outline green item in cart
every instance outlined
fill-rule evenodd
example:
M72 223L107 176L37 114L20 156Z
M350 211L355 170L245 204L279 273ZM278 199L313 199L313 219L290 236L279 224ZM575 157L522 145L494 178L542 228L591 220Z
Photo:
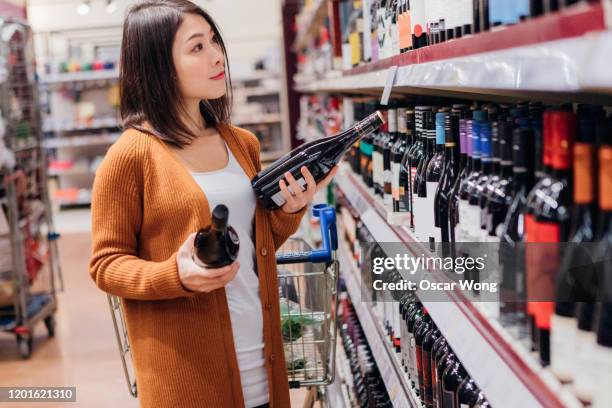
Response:
M306 365L306 361L304 358L300 358L289 362L288 360L287 365L287 369L288 371L292 371L304 369Z
M282 319L281 330L284 341L294 341L300 338L303 334L304 326L301 322L301 318L289 316Z

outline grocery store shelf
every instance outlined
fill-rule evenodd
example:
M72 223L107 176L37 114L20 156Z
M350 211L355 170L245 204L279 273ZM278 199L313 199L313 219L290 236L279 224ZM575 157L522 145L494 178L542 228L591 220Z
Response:
M558 382L547 369L542 368L533 357L523 350L521 345L514 341L497 322L488 318L458 290L443 292L444 301L425 301L426 297L422 297L422 302L470 374L487 396L493 406L504 408L523 406L536 407L576 407L580 406L571 393ZM368 187L343 164L341 170L335 178L336 183L372 234L377 242L398 242L406 244L406 251L418 257L426 251L408 227L391 225L386 221L389 217L388 210L374 198ZM444 276L431 270L434 278L439 281L446 281ZM366 303L361 303L361 308L365 307Z
M91 176L95 175L95 172L88 168L76 168L74 169L61 170L53 169L48 169L48 175L52 177L55 176Z
M103 129L110 129L117 128L121 125L118 121L114 120L98 120L88 125L78 125L73 127L69 127L61 128L63 127L48 128L44 128L42 132L76 132L96 130Z
M60 148L84 146L94 146L107 145L112 143L118 139L120 135L118 132L114 134L87 136L81 136L62 138L51 138L44 140L43 145L46 148Z
M326 78L315 80L296 79L297 89L303 92L331 92L370 93L382 90L386 82L388 67L399 66L394 84L393 92L401 93L430 90L439 94L443 91L459 93L504 95L522 97L526 92L555 93L576 93L612 95L612 78L609 74L609 62L612 57L612 31L605 29L602 6L598 4L581 4L565 11L507 27L422 48L343 72L331 72Z
M386 388L394 407L410 407L417 408L421 407L420 401L413 392L411 387L393 350L386 340L384 331L373 314L367 303L361 301L361 291L360 276L353 261L349 255L346 243L342 242L338 252L338 256L342 274L351 300L364 332Z
M303 10L300 14L296 16L296 25L298 26L298 30L293 48L296 52L306 46L313 37L313 36L317 34L321 23L327 14L327 0L314 0L311 7Z
M238 126L253 124L267 124L280 123L281 119L280 113L266 113L268 114L248 115L250 116L245 115L241 117L238 116L232 119L232 124Z
M113 70L88 71L76 72L62 73L50 75L45 75L40 77L40 82L43 84L59 84L77 82L105 80L118 80L119 76L119 72L118 68Z

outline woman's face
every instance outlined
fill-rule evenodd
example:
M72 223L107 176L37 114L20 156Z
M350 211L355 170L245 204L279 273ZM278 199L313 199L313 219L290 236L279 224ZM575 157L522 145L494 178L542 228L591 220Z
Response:
M179 27L174 40L172 53L174 65L177 73L179 88L184 99L189 100L216 99L222 97L226 92L224 68L224 57L223 52L209 23L201 16L194 14L187 14Z

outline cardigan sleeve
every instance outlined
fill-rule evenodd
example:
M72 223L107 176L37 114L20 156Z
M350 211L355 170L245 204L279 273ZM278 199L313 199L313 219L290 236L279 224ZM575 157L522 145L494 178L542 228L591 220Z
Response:
M92 192L92 230L93 252L89 265L89 273L99 288L108 293L124 298L143 300L160 300L192 295L196 294L184 288L179 279L176 259L177 251L167 259L158 263L138 258L138 240L142 217L142 192L143 172L134 145L119 141L110 148L103 162L97 170Z
M268 211L275 249L276 250L292 235L298 230L302 219L308 208L308 204L302 208L302 209L295 213L287 213L280 209ZM257 172L261 172L260 151L260 145L256 136L250 132L243 130L247 135L247 141L253 161Z

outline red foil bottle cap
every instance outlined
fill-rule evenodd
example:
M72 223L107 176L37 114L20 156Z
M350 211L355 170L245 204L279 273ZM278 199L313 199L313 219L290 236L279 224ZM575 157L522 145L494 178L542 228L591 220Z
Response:
M555 169L562 170L569 169L572 161L572 149L575 138L576 130L576 117L573 113L567 112L548 112L550 139L551 166Z
M544 165L549 167L552 165L551 138L551 112L547 111L542 114L542 129L543 133L542 137L543 149L543 156L542 160Z
M382 113L383 118L384 122L381 126L381 132L384 133L388 133L388 111L386 110L381 110L380 113Z

